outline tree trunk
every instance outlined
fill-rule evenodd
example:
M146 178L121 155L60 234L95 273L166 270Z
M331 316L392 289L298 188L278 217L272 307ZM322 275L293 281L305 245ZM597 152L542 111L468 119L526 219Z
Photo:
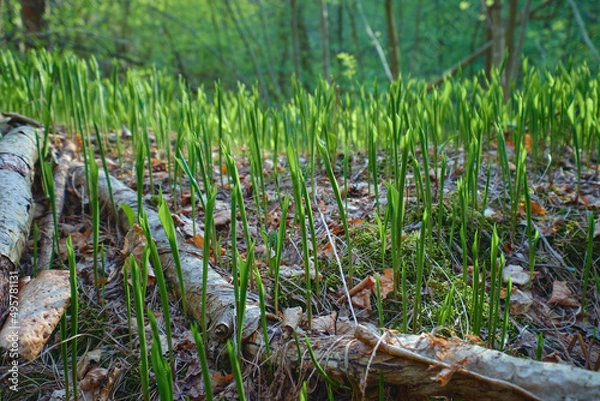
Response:
M46 5L45 0L21 0L21 16L23 24L28 35L25 43L28 48L33 48L39 46L41 41L40 33L46 28L44 17L45 9Z
M390 61L391 72L394 79L398 78L400 71L400 58L397 34L394 15L393 10L393 4L392 0L385 0L386 23L388 36L388 49L389 53Z
M513 55L511 62L508 66L510 70L510 75L509 75L512 80L516 80L518 76L521 63L521 57L522 47L524 42L527 29L528 22L530 17L530 13L529 11L531 3L531 0L526 0L526 3L523 8L520 19L520 30L518 42L514 48Z
M299 53L300 53L299 48L298 25L298 15L297 0L290 0L291 8L291 23L292 45L292 55L294 67L294 72L297 80L301 79L300 78Z
M320 24L321 36L322 58L322 65L323 77L325 80L329 79L329 33L328 31L329 29L327 4L325 0L320 0Z
M505 41L504 29L502 23L502 5L501 0L495 0L491 6L487 6L487 31L488 41L492 41L492 46L486 59L486 73L488 77L490 76L492 69L500 66L504 57Z
M577 4L572 0L567 0L571 7L576 20L581 32L582 37L584 42L589 49L593 56L600 62L600 54L594 45L589 36L585 27L585 25L577 6Z
M34 166L38 157L38 153L36 145L36 133L34 129L28 126L22 126L12 130L0 140L0 328L6 318L7 309L10 299L9 294L10 280L18 277L18 266L21 255L28 239L30 226L33 218L34 204L31 189L34 176Z
M228 13L232 20L240 38L241 39L253 65L256 76L263 94L268 96L268 89L257 58L253 49L249 41L232 9L230 0L225 0L226 10L227 8Z
M418 0L415 18L415 37L412 51L411 64L411 72L414 73L416 72L416 67L417 55L419 50L420 40L420 26L421 18L422 0Z
M313 62L312 51L310 43L309 35L305 25L303 15L301 9L302 8L298 8L297 16L298 20L298 36L300 52L300 59L301 71L308 77L302 81L307 88L312 85L313 71Z
M336 56L344 51L343 45L344 40L343 19L343 10L344 2L340 2L337 9L338 13L337 14L337 49ZM337 59L337 76L342 76L342 60L336 57Z
M517 21L518 7L518 0L509 0L508 18L507 19L505 33L505 41L507 56L506 65L503 72L502 82L505 92L505 96L508 95L508 88L513 77L511 75L512 72L510 67L512 64L515 57L519 57L521 55L515 54L515 46L514 39Z
M128 45L130 38L130 24L129 26L131 11L131 0L125 0L121 2L122 10L120 24L120 32L121 37L115 39L115 45L117 54L128 54Z
M377 52L387 77L391 81L395 80L394 79L388 63L386 59L384 51L376 35L373 31L366 17L362 8L362 4L360 0L356 0L357 10L362 20L368 35L371 39L374 46Z
M41 273L18 291L18 311L14 319L9 319L4 326L0 326L0 348L4 348L11 355L18 344L18 356L28 361L37 357L55 329L69 304L71 300L71 294L69 277L71 273L67 270L48 270Z
M467 400L538 401L590 400L597 398L600 381L600 374L568 365L540 362L514 357L455 338L440 337L432 334L408 335L364 325L356 325L344 319L331 318L331 322L324 323L335 327L335 333L308 334L296 328L295 333L299 340L296 344L293 328L284 327L282 331L273 336L270 344L273 361L299 374L298 383L304 380L316 370L305 341L308 340L314 356L329 378L338 383L351 386L355 394L370 398L375 396L380 380L387 386L400 387L405 399L425 400L432 396L456 397ZM246 348L251 355L264 359L265 353L260 334L248 342Z

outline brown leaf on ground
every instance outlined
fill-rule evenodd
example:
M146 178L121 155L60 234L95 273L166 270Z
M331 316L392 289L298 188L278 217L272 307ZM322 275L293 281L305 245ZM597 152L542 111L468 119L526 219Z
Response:
M146 239L142 228L138 225L134 224L129 230L126 234L122 250L123 256L127 257L132 254L138 263L142 260Z
M336 328L337 312L333 310L329 315L313 318L311 328L313 334L318 335L332 335L336 334Z
M211 378L211 382L214 386L219 387L223 387L231 383L234 378L233 373L229 374L224 374L220 372L218 372Z
M524 144L527 151L528 152L532 152L533 148L533 139L531 135L529 134L525 134L524 137Z
M517 288L513 288L511 292L510 299L510 309L511 313L517 315L521 315L527 313L531 307L533 300L532 296L530 291L522 291Z
M295 331L299 326L303 318L303 312L302 307L298 306L299 307L287 308L283 312L282 328L287 329L291 332Z
M521 266L511 264L506 266L503 270L503 282L508 282L509 275L510 276L512 283L516 285L523 286L527 284L531 281L529 272L522 268Z
M530 203L531 212L532 216L543 216L547 213L545 208L537 202L532 200ZM527 212L526 211L525 207L525 203L521 203L519 206L519 211L523 213Z
M595 224L595 228L593 236L596 238L600 237L600 221L597 221Z
M365 309L369 311L372 310L370 298L371 293L371 289L369 288L365 288L357 293L351 298L352 302L352 303L355 307Z
M600 209L600 199L591 195L581 195L578 199L580 204L589 208L598 209Z
M390 292L392 292L394 288L394 284L393 269L386 269L383 271L383 275L380 275L380 285L381 299L384 300ZM376 288L372 289L375 293Z
M333 247L331 242L327 242L319 251L319 256L321 257L325 257L331 260L335 255Z
M570 307L575 307L579 306L579 302L571 297L572 293L568 287L566 281L560 281L556 280L558 281L554 281L553 286L552 295L550 299L547 303L549 305L558 305Z
M355 307L371 310L370 296L373 289L375 288L376 282L375 278L372 276L368 276L349 291L351 298L352 303ZM346 296L342 296L338 301L342 301Z
M559 352L555 350L555 351L550 354L547 355L542 358L542 362L556 363L560 363L564 361L562 359L560 356Z
M86 399L98 401L104 401L108 400L113 388L116 379L121 370L117 367L114 366L109 369L98 367L93 368L89 370L84 378L79 382L79 386L82 391L83 399Z
M84 378L86 374L90 369L94 365L99 365L100 363L102 351L99 347L94 350L87 352L81 357L79 359L77 363L77 377L79 381Z
M197 247L201 249L204 249L204 239L202 234L198 233L197 233L191 238L191 242Z
M231 221L231 211L229 210L221 210L223 211L216 212L213 217L214 221L213 221L216 228L218 228L223 226L227 224Z

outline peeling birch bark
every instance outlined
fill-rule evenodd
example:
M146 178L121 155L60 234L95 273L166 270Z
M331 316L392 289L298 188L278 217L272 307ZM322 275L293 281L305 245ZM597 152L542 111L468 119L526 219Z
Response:
M49 270L40 273L37 277L28 283L19 293L18 315L14 322L10 318L0 332L0 347L9 350L15 348L11 345L15 342L18 343L19 356L27 360L31 360L37 357L55 329L69 304L71 299L69 276L69 270Z
M7 305L9 300L9 275L14 277L22 253L25 247L28 237L33 214L34 202L32 196L31 187L34 176L34 168L38 155L36 144L36 131L32 127L22 126L12 130L0 140L0 328L6 318Z
M234 331L236 319L234 288L232 284L226 280L213 268L209 267L206 286L207 292L207 300L208 336L212 343L221 344L229 338ZM187 308L193 318L200 321L202 317L203 259L199 249L189 244L177 233L182 272ZM144 208L147 214L149 226L159 254L166 278L171 284L177 296L181 297L177 272L169 243L160 220L156 211L150 208ZM122 228L127 230L127 219L119 205L126 204L132 208L137 213L137 193L113 176L109 177L113 192L113 196L118 213L117 219ZM249 294L242 335L243 339L251 335L258 329L260 318L260 311L258 305L258 298ZM114 210L110 204L110 194L106 177L101 171L98 180L98 191L101 202L108 206L107 210ZM73 171L78 183L84 185L85 181L85 174L83 166L74 166Z

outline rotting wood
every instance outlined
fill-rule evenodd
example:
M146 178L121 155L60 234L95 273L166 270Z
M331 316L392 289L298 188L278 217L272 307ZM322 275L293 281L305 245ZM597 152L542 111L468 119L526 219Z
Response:
M330 378L339 383L349 385L359 393L366 394L368 389L376 389L381 374L386 385L401 387L407 399L426 399L430 396L450 396L470 400L500 400L504 401L537 400L557 401L562 400L586 400L597 399L600 386L600 374L568 365L540 362L514 357L455 338L448 339L431 334L407 335L385 329L382 335L375 326L355 325L347 320L339 319L336 324L336 334L327 336L308 335L312 350L321 366ZM299 334L300 355L295 341L290 335L279 331L279 335L272 335L271 352L274 363L300 372L302 380L316 373L303 340L303 335ZM246 344L247 350L259 359L264 359L266 355L261 335L257 335L253 341Z
M41 273L34 279L28 283L19 292L18 318L13 322L9 319L0 332L0 347L9 350L14 348L12 344L16 341L18 345L19 355L26 360L32 360L39 354L55 329L71 300L71 296L68 270L49 270Z
M38 156L36 145L36 131L32 127L22 126L12 130L0 140L0 328L6 318L7 305L9 300L9 276L14 276L22 253L26 244L33 216L34 202L32 196L31 187L34 176L34 166Z
M235 299L233 285L222 277L215 269L209 266L207 285L207 314L209 331L208 336L211 346L220 345L230 337L234 330L235 324ZM186 243L178 232L178 243L187 308L193 318L200 321L202 316L202 307L201 303L203 283L203 262L201 250L190 244ZM149 207L144 207L147 214L148 221L161 261L167 280L171 283L176 295L180 297L179 281L170 246L160 220L156 211ZM122 229L127 230L127 219L122 209L118 208L122 203L131 207L137 213L137 193L132 190L115 177L110 177L114 201L119 211L117 218ZM258 297L249 294L242 334L243 338L250 337L257 329L259 324L260 312L258 305ZM101 172L98 179L98 192L101 202L108 206L107 210L114 210L110 205L110 194L105 174ZM78 165L72 169L78 183L82 185L86 182L83 166Z
M64 206L65 190L68 173L70 167L77 150L75 143L70 140L65 140L53 175L54 181L54 194L56 213L56 221L60 218ZM51 267L52 255L55 250L53 246L53 236L55 229L55 221L53 211L50 206L46 214L39 225L40 243L40 250L37 269L41 271L47 270Z

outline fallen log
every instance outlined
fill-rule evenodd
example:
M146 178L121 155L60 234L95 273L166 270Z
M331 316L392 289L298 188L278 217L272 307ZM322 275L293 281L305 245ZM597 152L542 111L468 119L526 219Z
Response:
M208 339L211 344L221 344L229 338L233 332L236 319L234 290L232 284L210 266L206 285L207 293L207 307ZM188 243L177 233L183 281L187 307L189 314L195 319L201 322L202 316L203 260L198 248ZM172 286L177 296L181 297L179 282L174 260L168 240L156 211L149 207L143 207L147 214L148 223L160 257L165 276ZM125 203L137 213L137 193L132 190L115 177L109 176L113 197L119 216L116 216L119 224L125 230L129 229L127 218L123 210L117 206ZM249 296L242 333L243 338L249 337L257 330L260 318L260 313L257 296ZM103 205L109 210L113 211L107 177L101 172L98 179L98 194ZM83 166L74 166L72 170L78 184L85 184L85 172Z
M34 202L32 196L31 187L34 177L34 166L38 157L36 142L36 131L32 127L22 126L12 130L0 140L0 328L6 319L7 306L9 301L9 277L18 276L17 267L28 238L31 223L33 216Z
M427 399L431 396L448 396L471 400L501 400L505 401L538 400L556 401L597 399L600 394L600 374L563 364L545 363L514 357L455 338L449 339L431 334L407 335L388 330L381 331L373 326L359 325L340 319L336 324L336 334L327 336L307 335L312 351L321 367L330 378L338 383L351 386L356 394L364 395L377 388L381 375L386 386L398 386L407 399ZM298 344L290 334L273 335L270 345L272 358L280 366L285 366L291 371L299 371L303 380L315 374L315 368L301 333ZM246 342L246 349L252 355L264 360L265 354L261 336L257 335L252 342Z

